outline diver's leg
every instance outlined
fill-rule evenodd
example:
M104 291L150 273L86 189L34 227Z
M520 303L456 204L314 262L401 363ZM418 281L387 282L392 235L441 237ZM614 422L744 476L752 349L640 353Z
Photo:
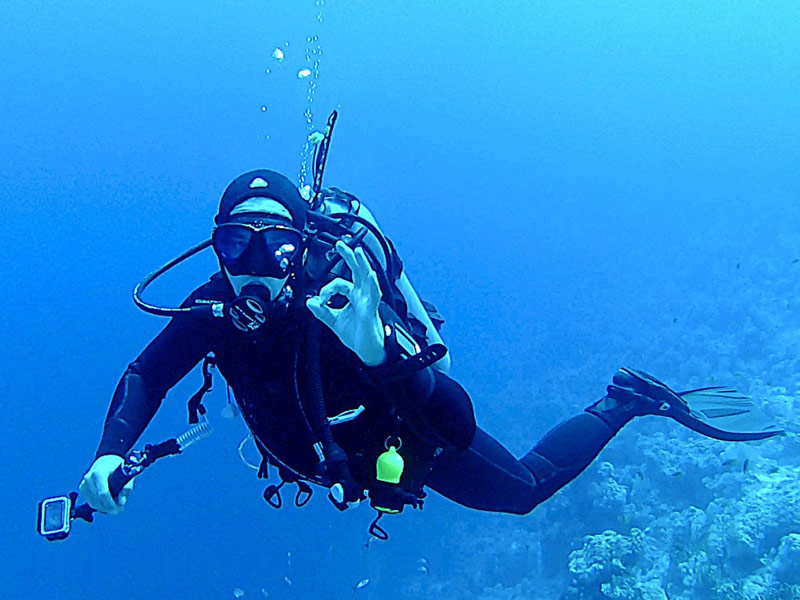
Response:
M574 478L588 466L617 431L593 414L583 413L560 424L551 430L522 459L516 459L496 440L479 428L470 447L465 450L444 452L435 459L433 469L425 482L430 488L461 505L481 510L519 514L526 514Z

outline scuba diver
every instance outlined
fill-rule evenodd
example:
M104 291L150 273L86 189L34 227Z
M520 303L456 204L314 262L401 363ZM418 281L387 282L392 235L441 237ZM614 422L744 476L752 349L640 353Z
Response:
M581 473L626 423L641 415L665 415L709 437L734 441L763 439L783 432L757 410L750 399L729 388L706 388L678 394L645 372L620 368L602 398L548 432L526 455L516 459L501 443L477 426L469 394L448 374L450 362L439 331L442 321L433 307L418 297L390 240L381 232L369 210L353 196L335 188L322 188L320 172L308 200L285 175L262 168L237 177L222 194L211 239L150 276L134 293L138 305L149 311L172 319L128 367L114 392L95 459L79 486L90 507L105 513L119 513L131 494L132 480L116 496L108 482L154 416L167 392L203 359L217 367L227 384L262 456L259 477L277 469L281 484L268 486L264 499L279 507L281 487L290 482L299 486L297 505L313 483L328 490L328 497L340 510L366 499L379 512L370 531L381 538L380 515L422 506L427 488L472 509L525 515ZM169 266L211 244L221 269L176 308L158 308L141 300L140 292ZM194 419L205 409L195 402Z

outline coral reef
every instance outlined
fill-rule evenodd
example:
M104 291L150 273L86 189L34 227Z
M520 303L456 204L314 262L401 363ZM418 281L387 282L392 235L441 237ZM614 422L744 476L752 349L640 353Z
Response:
M489 600L602 600L608 598L632 600L800 600L800 465L800 335L800 267L785 257L800 256L800 241L794 233L778 240L777 255L748 258L729 264L729 270L704 291L693 292L687 276L681 302L669 307L657 293L640 299L640 314L669 314L665 322L643 321L645 345L612 331L603 334L597 353L582 353L582 365L568 364L537 373L534 384L522 376L485 400L489 405L503 406L514 397L513 415L506 430L512 448L525 451L532 441L525 411L536 426L573 413L592 399L599 373L611 376L606 356L615 356L616 365L640 366L681 389L719 384L732 385L751 396L789 432L786 436L753 443L725 443L703 437L665 418L651 417L633 420L580 477L525 518L487 522L486 514L467 514L446 544L459 550L459 569L447 572L447 597ZM532 388L540 398L585 398L585 404L529 407L520 398L529 398ZM430 597L435 591L428 583L418 584L408 598ZM520 561L513 548L535 548L535 559Z

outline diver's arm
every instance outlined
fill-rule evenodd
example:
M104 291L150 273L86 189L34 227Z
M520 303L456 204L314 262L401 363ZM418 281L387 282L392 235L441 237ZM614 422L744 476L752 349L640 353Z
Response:
M111 476L124 461L124 457L147 426L155 414L168 390L178 382L199 360L210 346L207 329L202 326L204 319L197 318L197 314L176 316L126 370L115 391L106 419L102 438L94 461L82 479L79 487L80 493L91 507L104 513L115 514L123 509L132 490L134 479L130 480L116 497L112 496L110 485Z
M404 270L397 282L397 287L403 295L410 313L426 327L426 338L429 344L444 344L443 340L433 324L418 295ZM449 351L445 356L434 364L434 368L446 374L450 371L451 362ZM380 228L371 212L362 202L358 209L357 214L367 220L380 230ZM378 256L382 255L378 242L369 234L364 240Z
M211 348L210 328L203 325L206 319L189 314L175 317L127 368L116 389L106 419L102 437L96 457L110 454L123 456L131 449L154 416L167 392L195 366Z

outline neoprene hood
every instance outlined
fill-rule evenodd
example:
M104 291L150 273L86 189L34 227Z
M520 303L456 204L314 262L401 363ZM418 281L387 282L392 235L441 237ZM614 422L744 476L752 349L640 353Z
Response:
M220 225L229 221L231 211L238 205L250 198L257 197L264 197L273 199L282 204L291 214L294 227L302 231L306 224L306 212L308 205L293 182L285 176L275 171L264 169L259 169L242 174L232 181L225 190L220 201L219 209L215 219L215 224Z

